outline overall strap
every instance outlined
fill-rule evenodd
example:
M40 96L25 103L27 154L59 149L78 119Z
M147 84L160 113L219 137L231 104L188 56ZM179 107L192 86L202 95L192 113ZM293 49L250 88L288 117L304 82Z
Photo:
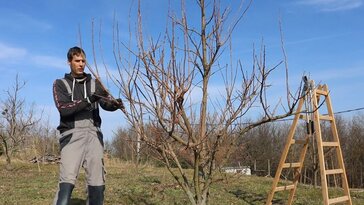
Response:
M95 92L95 88L96 90L95 85L96 87L95 79L91 79L90 84L91 82L90 89L91 87L90 91L91 89L91 94L94 94Z
M69 95L71 96L72 94L71 88L67 81L65 81L67 80L63 78L61 79L60 79L64 84L66 88Z
M96 83L95 79L92 78L90 81L90 93L92 96L95 92L96 88ZM97 101L93 103L92 106L95 110L98 106L98 103Z

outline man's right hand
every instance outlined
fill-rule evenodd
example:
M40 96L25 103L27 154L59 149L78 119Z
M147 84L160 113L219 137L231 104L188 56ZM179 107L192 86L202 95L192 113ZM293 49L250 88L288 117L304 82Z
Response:
M124 110L125 108L125 107L121 99L120 98L116 98L118 99L115 99L115 101L113 101L114 106L119 109Z

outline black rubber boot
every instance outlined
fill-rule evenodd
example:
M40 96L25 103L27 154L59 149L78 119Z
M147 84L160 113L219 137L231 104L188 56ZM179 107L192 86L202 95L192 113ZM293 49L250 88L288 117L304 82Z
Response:
M89 205L103 205L104 197L105 184L101 186L88 186L88 199Z
M59 190L58 194L57 201L56 205L68 205L70 201L72 192L74 188L74 185L70 183L60 183L59 186Z

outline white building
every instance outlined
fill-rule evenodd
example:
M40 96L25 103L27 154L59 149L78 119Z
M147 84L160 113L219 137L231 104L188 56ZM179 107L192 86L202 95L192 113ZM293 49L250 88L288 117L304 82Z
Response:
M239 167L227 167L221 168L225 171L223 172L230 173L238 173L246 175L251 175L251 171L250 167L246 166L243 166Z

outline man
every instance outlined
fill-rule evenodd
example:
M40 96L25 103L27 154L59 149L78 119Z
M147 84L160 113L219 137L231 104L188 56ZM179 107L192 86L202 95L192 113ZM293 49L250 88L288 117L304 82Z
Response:
M64 79L57 79L53 85L53 94L55 103L60 115L60 124L57 128L61 135L60 141L61 155L59 187L54 200L54 204L59 205L65 205L69 204L72 192L81 167L85 168L88 195L87 200L87 204L94 205L99 205L103 204L104 197L105 183L103 157L103 137L100 129L101 123L101 119L99 115L99 104L104 110L113 111L124 108L120 99L114 100L104 89L99 81L92 79L91 75L84 72L86 61L86 56L84 50L78 47L74 47L69 49L67 56L71 72L65 75Z

